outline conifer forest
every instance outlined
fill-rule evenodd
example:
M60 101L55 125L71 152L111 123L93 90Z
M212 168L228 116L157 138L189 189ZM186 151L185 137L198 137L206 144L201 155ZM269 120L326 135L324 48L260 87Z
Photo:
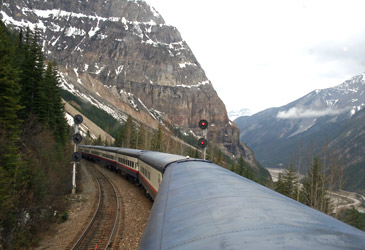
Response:
M69 129L65 117L60 91L58 85L57 65L53 62L45 60L42 50L39 34L27 30L22 32L14 32L9 30L0 21L0 177L0 239L1 245L8 249L28 249L37 241L36 234L38 230L44 230L50 221L60 219L54 211L64 211L64 195L71 190L71 170L68 134Z

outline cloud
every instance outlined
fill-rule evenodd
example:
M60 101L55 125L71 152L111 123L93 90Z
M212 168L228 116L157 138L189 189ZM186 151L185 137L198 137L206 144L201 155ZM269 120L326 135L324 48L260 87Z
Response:
M341 71L356 72L362 72L365 64L365 48L363 45L365 42L365 28L363 28L356 34L351 35L342 40L328 40L322 41L313 46L307 49L307 53L312 56L314 56L316 60L316 64L326 64L331 63L335 66L337 70ZM336 74L336 70L331 70L332 73Z
M346 111L348 109L333 109L329 108L321 110L307 109L307 110L300 108L294 107L286 111L282 111L278 112L277 117L277 118L282 119L291 119L312 118L317 118L328 115L332 116L340 114Z

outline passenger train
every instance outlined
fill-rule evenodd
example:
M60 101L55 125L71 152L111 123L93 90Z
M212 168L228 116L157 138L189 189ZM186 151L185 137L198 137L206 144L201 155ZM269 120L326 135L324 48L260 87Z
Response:
M80 150L84 158L101 162L116 171L134 180L143 186L154 200L152 211L139 245L139 250L176 249L271 249L365 249L365 232L355 228L238 175L210 162L181 156L157 152L111 147L80 145Z

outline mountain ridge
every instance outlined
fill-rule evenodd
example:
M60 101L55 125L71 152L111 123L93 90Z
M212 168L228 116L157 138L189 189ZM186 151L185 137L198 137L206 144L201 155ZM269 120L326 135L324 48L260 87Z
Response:
M63 88L105 110L121 121L125 121L129 113L138 120L156 129L161 120L181 127L197 136L201 133L197 123L201 119L206 119L210 122L209 139L215 142L221 150L236 157L242 156L254 166L256 165L252 151L239 140L239 129L229 120L225 106L217 94L189 47L175 27L166 24L158 12L144 1L107 1L98 0L86 2L65 0L53 1L4 0L0 14L6 24L15 28L38 28L44 41L43 46L46 55L57 59Z
M255 152L255 156L262 165L266 167L284 167L294 160L293 157L300 157L305 158L305 156L298 156L300 151L310 151L314 154L319 154L320 150L327 147L329 151L336 152L342 160L345 170L345 174L349 172L347 169L357 167L351 172L361 171L361 167L365 164L364 151L365 153L365 144L363 138L365 131L365 127L361 124L365 124L365 74L361 74L353 77L345 82L334 87L320 90L315 90L304 96L288 104L281 107L267 109L251 116L237 118L235 122L241 130L240 137ZM361 184L354 188L360 188L365 189ZM352 186L348 180L346 186ZM305 167L301 171L306 172Z

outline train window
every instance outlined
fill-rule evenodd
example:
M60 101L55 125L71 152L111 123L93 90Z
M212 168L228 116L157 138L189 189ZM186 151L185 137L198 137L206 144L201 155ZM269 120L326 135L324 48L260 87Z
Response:
M150 172L146 169L142 167L141 166L141 170L140 170L143 175L148 179L150 180Z
M114 159L114 157L112 155L108 154L102 154L103 157L110 159Z

